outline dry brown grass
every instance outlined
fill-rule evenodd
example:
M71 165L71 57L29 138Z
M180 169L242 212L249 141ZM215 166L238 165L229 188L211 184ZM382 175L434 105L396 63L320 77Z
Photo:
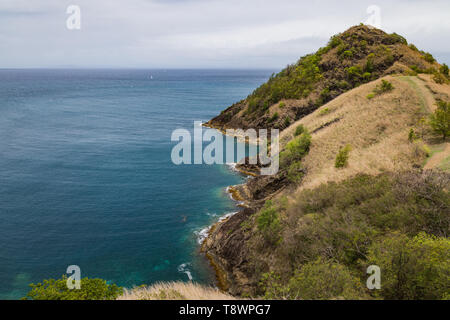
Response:
M197 284L190 282L162 282L146 287L138 287L131 289L126 289L123 295L118 298L118 300L232 300L236 299L232 296L222 292L218 289Z
M393 84L394 90L368 99L367 95L380 83L381 79L368 83L343 94L317 110L293 124L280 134L282 143L290 140L297 126L302 123L312 134L312 144L310 152L304 159L304 163L308 171L299 189L312 188L329 181L340 181L361 172L368 174L376 174L386 171L396 171L410 169L414 166L422 165L426 156L418 143L409 143L408 138L409 129L418 127L419 119L427 116L435 102L433 93L428 89L430 78L388 76L384 78ZM336 155L340 148L349 143L352 147L349 158L349 165L345 168L335 168L334 163ZM327 108L329 111L325 114L320 111ZM441 89L433 86L436 91Z

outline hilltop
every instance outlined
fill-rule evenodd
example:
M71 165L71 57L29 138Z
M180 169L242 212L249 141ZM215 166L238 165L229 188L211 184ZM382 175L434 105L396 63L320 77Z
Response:
M227 128L265 128L269 127L284 129L294 122L345 92L386 75L400 73L407 75L412 75L421 72L432 73L439 69L439 65L430 54L420 51L413 45L408 45L406 39L394 33L388 34L381 30L363 25L355 26L340 34L333 36L325 47L320 48L317 52L304 56L295 63L288 66L277 74L273 74L267 82L262 85L246 98L225 109L221 114L209 121L204 125L223 130Z

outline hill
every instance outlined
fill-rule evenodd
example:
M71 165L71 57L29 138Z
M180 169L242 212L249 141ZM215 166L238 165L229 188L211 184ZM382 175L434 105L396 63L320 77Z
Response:
M400 73L410 75L420 72L435 73L439 69L439 65L430 54L420 51L413 45L408 45L404 38L396 34L387 34L381 30L362 25L351 28L341 34L333 36L325 47L319 49L316 53L307 55L294 64L288 66L280 72L274 75L245 99L232 105L204 125L223 130L227 128L286 128L293 122L305 116L343 93L361 85L390 74Z
M285 128L281 135L280 170L276 176L257 176L234 188L234 193L246 201L246 208L215 227L204 245L204 250L217 269L224 288L236 295L296 299L367 299L374 298L397 299L443 299L448 297L450 284L447 275L450 270L449 260L450 202L448 187L450 181L449 166L449 142L435 133L429 125L429 118L441 102L450 101L450 88L446 71L439 73L440 66L435 62L428 64L418 51L407 46L403 40L394 44L389 50L405 52L388 68L379 72L390 74L340 93L336 98L313 110ZM384 278L381 291L371 291L366 288L366 269L371 264L381 266ZM415 59L435 69L426 73L416 73L406 66ZM389 35L360 26L352 28L344 34L362 32L379 34L382 39ZM404 266L398 259L408 259L408 267ZM226 125L239 124L237 118Z

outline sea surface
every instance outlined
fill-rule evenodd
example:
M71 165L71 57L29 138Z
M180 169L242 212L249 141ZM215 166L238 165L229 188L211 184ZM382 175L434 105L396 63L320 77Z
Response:
M214 274L199 251L199 239L202 230L222 216L237 211L236 204L225 191L227 186L240 183L246 179L225 165L173 165L170 152L176 143L171 141L172 131L180 127L193 131L194 121L207 121L229 105L244 98L269 77L272 70L31 70L4 70L0 72L0 299L15 299L23 297L28 290L28 284L62 276L69 265L79 265L82 277L99 277L125 287L171 280L195 281L206 284L215 284Z

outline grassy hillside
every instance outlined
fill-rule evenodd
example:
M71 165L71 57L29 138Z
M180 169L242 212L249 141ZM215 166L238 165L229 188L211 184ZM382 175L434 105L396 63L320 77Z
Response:
M395 73L412 74L419 72L439 73L440 66L431 55L420 51L413 45L408 45L404 38L396 34L388 34L380 30L361 25L353 27L341 34L332 37L326 46L319 49L316 53L304 56L297 62L288 66L280 72L274 75L245 99L231 106L206 124L220 129L231 128L286 128L293 122L310 113L319 107L343 93L362 84L372 81L386 75Z
M363 84L339 96L286 128L281 134L280 172L275 176L253 178L245 185L237 187L240 195L247 199L248 208L217 226L205 245L209 255L224 271L221 276L227 279L230 292L245 296L264 296L268 298L308 299L362 298L409 299L448 299L450 285L449 272L450 197L448 191L450 176L448 169L449 142L441 138L429 125L430 115L437 111L439 101L450 101L450 85L438 81L433 74L408 75L396 74ZM365 285L367 267L372 264L380 265L383 276L383 290L370 292ZM424 166L432 170L423 171Z

